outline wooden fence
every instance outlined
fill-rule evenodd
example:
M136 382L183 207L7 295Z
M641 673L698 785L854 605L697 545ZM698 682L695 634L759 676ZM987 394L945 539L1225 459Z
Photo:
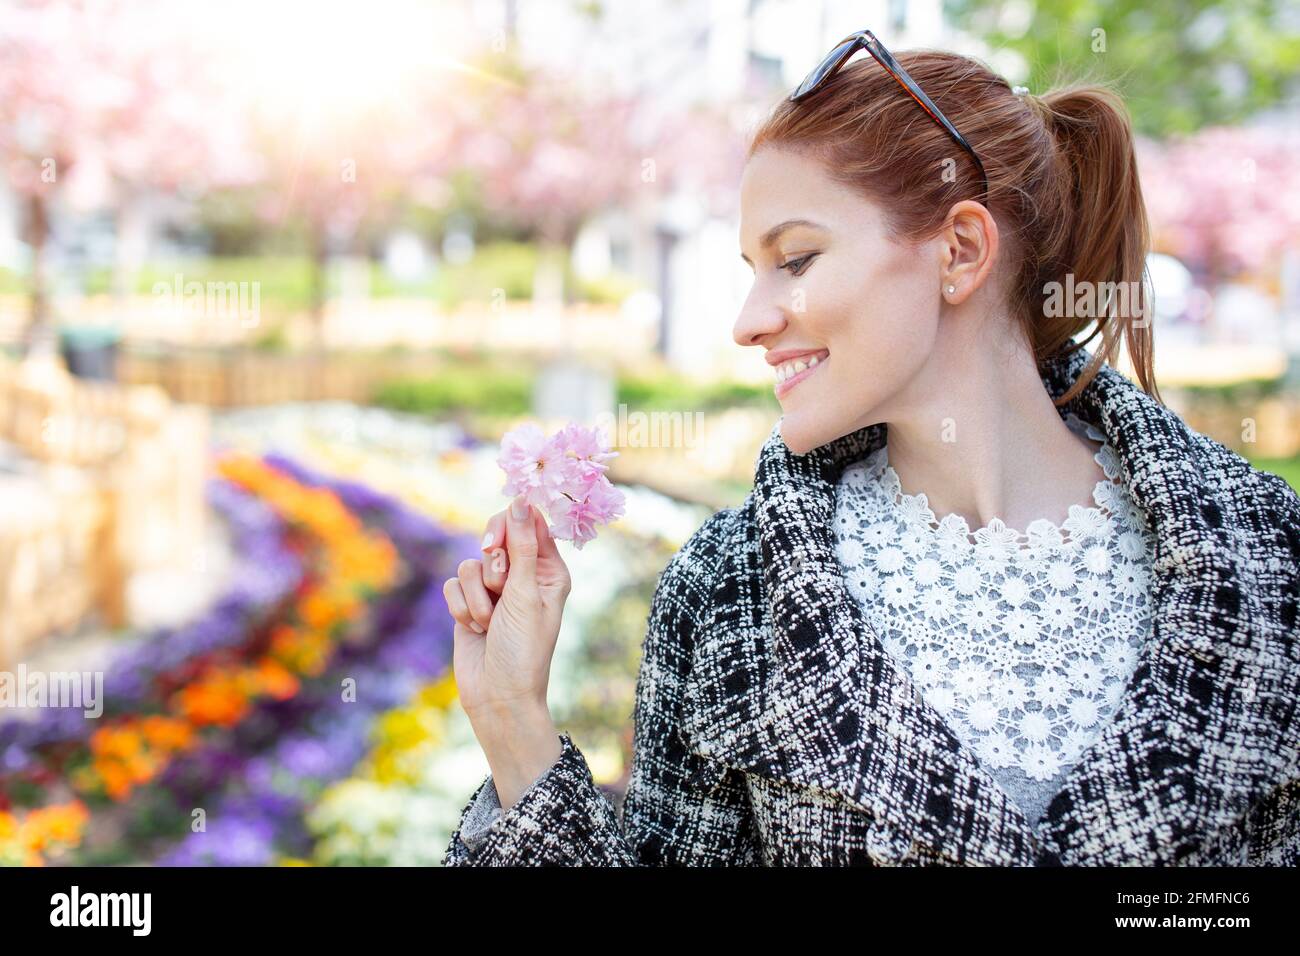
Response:
M306 401L347 401L367 403L378 386L394 379L431 376L441 365L441 360L431 355L261 354L250 351L169 350L162 352L128 351L118 358L118 376L124 383L157 386L175 401L219 408Z
M201 546L205 516L204 488L207 448L207 412L201 409L176 407L160 389L81 381L71 377L57 360L0 363L0 439L9 445L15 464L0 472L0 667L17 660L41 637L74 625L95 610L109 627L123 626L127 619L129 581L137 571L166 566L190 555Z

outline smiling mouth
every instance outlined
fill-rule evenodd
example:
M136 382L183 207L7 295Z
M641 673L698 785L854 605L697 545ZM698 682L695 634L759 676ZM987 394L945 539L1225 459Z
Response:
M779 399L805 379L818 372L828 361L830 355L817 353L812 355L807 359L799 359L799 363L805 366L801 371L795 363L787 363L779 368L794 372L776 383L774 387L775 396Z

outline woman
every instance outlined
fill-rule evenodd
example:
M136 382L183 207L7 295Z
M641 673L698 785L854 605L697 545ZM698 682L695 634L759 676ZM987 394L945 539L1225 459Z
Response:
M445 864L1296 865L1300 856L1300 645L1296 640L1300 577L1300 500L1284 482L1190 428L1160 402L1151 378L1151 333L1139 291L1148 233L1127 117L1113 93L1092 86L1029 96L968 58L931 51L892 57L865 31L846 39L755 134L742 182L741 249L755 280L733 332L739 345L764 348L784 414L761 450L750 495L704 522L666 567L654 595L636 694L634 764L620 816L594 784L582 754L546 711L547 674L571 580L540 515L499 513L488 523L484 561L466 561L445 589L455 626L455 673L463 704L493 771L470 798ZM1141 387L1103 362L1123 337ZM1094 323L1106 349L1093 356L1074 340ZM860 45L873 55L844 65Z

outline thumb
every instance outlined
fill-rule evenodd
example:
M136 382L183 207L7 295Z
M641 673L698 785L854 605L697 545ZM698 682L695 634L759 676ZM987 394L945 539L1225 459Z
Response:
M539 560L543 562L560 559L559 551L546 519L538 509L532 509L535 517L534 525L537 530L538 552Z
M513 500L507 512L507 531L506 540L510 569L507 586L513 582L519 587L531 588L535 586L537 557L539 549L537 534L533 518L533 510L522 495Z

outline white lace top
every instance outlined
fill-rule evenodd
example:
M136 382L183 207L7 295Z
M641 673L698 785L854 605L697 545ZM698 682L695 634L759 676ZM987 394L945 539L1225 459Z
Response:
M835 529L837 555L849 589L889 653L906 667L915 685L1034 824L1060 789L1066 773L1096 738L1120 701L1150 630L1149 597L1150 563L1154 542L1146 517L1117 481L1119 461L1102 432L1070 413L1065 420L1072 430L1102 444L1094 457L1107 476L1094 487L1095 508L1074 504L1061 526L1039 518L1022 535L996 518L972 534L963 516L952 513L937 521L924 494L903 495L884 446L845 469L837 487Z

